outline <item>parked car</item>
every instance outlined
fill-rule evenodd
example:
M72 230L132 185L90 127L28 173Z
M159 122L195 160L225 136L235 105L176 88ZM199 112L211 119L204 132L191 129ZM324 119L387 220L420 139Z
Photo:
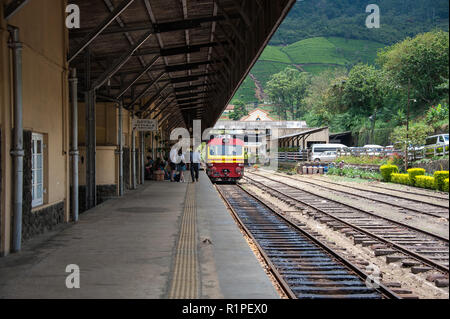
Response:
M441 135L436 135L428 137L426 140L425 147L427 148L443 146L449 146L449 134L439 134Z
M311 160L315 162L331 162L336 160L338 155L338 152L346 152L348 148L346 145L340 144L317 144L312 147L311 158Z
M316 162L332 162L336 160L337 158L337 152L329 151L325 152L324 152L319 155L316 156L314 160Z
M362 148L366 149L367 153L367 155L374 156L379 156L384 151L384 147L379 145L366 145Z

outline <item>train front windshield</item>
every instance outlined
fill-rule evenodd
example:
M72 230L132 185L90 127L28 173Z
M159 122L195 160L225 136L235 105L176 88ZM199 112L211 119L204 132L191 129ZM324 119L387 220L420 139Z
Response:
M210 156L242 156L243 154L243 146L237 145L211 145L210 148Z

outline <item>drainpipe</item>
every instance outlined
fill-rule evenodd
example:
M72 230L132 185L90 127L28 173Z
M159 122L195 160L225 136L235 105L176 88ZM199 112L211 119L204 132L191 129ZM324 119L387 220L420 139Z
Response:
M151 132L151 143L152 155L152 159L155 160L155 145L154 140L155 136L154 132Z
M137 171L136 168L136 141L135 130L133 127L132 132L132 188L133 190L137 189L136 176ZM134 113L133 111L132 119L134 120Z
M145 181L145 132L141 132L141 184L144 185Z
M119 123L118 136L119 152L118 150L119 156L119 196L123 196L124 194L124 181L123 160L123 145L122 141L123 131L123 101L119 101Z
M8 30L11 36L9 46L12 50L13 54L13 69L14 119L14 136L13 147L11 154L14 159L13 188L13 208L14 218L13 241L12 252L18 252L21 250L22 236L22 224L23 202L23 160L24 156L23 141L23 115L22 92L22 44L19 40L19 29L8 25Z
M79 169L78 164L79 160L78 139L78 86L77 73L76 68L71 70L71 76L69 80L71 86L72 100L72 149L70 154L72 155L72 209L74 222L78 222L79 218Z

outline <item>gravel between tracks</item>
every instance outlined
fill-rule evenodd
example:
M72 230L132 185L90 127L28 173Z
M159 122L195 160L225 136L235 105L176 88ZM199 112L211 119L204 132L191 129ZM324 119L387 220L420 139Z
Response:
M449 222L446 218L438 219L434 217L420 214L421 213L412 213L408 215L399 211L400 208L393 207L387 204L370 202L370 200L362 198L358 198L356 201L346 194L337 194L329 192L325 194L313 185L298 182L295 180L289 179L285 179L280 182L296 187L299 187L304 190L330 199L331 200L356 207L365 210L377 215L387 218L421 229L448 239L449 237ZM274 178L268 171L258 171L258 174L269 177Z
M415 275L411 273L409 269L404 269L397 263L387 264L384 257L375 257L373 251L369 248L363 247L358 245L354 245L353 241L342 234L311 218L300 212L290 212L293 208L276 198L264 192L260 189L252 185L243 183L244 187L258 196L270 201L274 205L286 212L287 215L296 220L307 225L309 227L325 237L328 240L334 243L345 250L341 252L345 256L357 256L358 259L371 263L379 268L382 274L383 282L396 282L401 284L402 288L410 290L421 299L449 299L449 292L448 288L442 289L427 281L426 277L431 273L427 273Z
M252 251L267 275L271 281L274 287L280 296L281 299L289 299L272 273L271 273L269 265L268 265L251 237L249 237L228 207L228 206L224 199L220 196L230 214L235 221L238 227L244 238L247 242Z
M381 192L387 195L400 196L406 199L410 199L417 200L424 202L424 203L437 204L449 207L448 198L437 199L428 195L436 196L440 196L440 193L434 193L430 191L429 193L422 193L421 189L416 190L420 195L411 194L407 193L402 193L401 189L390 188L390 190L378 188L376 186L381 184L378 182L372 182L368 181L359 183L351 182L341 178L335 178L331 176L313 175L304 176L300 175L295 175L290 177L292 177L301 181L303 179L309 179L316 180L323 183L328 181L341 184L344 188L344 190L349 191L349 189L344 186L347 186L361 188L361 191L370 191ZM386 188L386 183L381 186ZM332 186L338 186L333 184L332 184Z

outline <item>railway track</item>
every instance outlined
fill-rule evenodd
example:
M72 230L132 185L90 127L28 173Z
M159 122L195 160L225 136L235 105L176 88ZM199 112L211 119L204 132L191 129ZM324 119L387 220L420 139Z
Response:
M445 200L447 201L449 200L449 196L444 194L445 193L441 193L435 192L437 193L431 193L433 192L429 191L425 194L426 193L418 192L414 191L409 188L405 187L405 189L404 190L396 189L384 186L376 185L370 185L371 188L376 188L381 190L385 190L402 193L415 195L418 196L425 196L429 198L433 198L441 200Z
M305 180L293 178L279 174L275 174L275 175L298 182L319 187L331 191L349 195L350 196L355 197L355 196L395 207L400 208L403 213L408 213L408 211L437 218L444 218L449 219L449 210L448 201L446 204L432 203L415 199L403 197L399 195L395 195L384 192L380 192L341 184L329 181ZM326 185L335 185L339 187L339 189L332 187ZM260 176L262 175L256 174L254 174Z
M433 270L441 273L447 280L448 287L449 259L449 243L448 239L441 237L393 220L360 209L352 206L337 202L265 176L247 174L245 180L263 190L298 209L306 210L307 214L334 229L343 233L347 236L353 238L355 244L372 247L376 256L386 256L387 262L401 262L403 267L410 268L413 273L420 273Z
M290 298L299 299L337 298L366 299L401 298L394 291L382 284L375 286L366 283L368 276L364 272L318 240L306 230L271 209L236 185L218 185L217 189L246 233L250 236L256 245L283 289Z

